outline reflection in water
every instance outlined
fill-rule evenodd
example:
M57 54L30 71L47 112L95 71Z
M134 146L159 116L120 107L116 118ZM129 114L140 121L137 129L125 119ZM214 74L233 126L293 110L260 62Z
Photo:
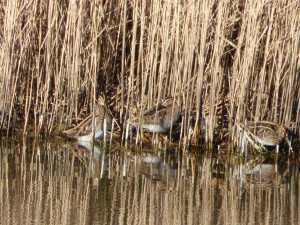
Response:
M276 164L270 160L249 159L244 162L234 157L206 154L197 155L186 153L180 154L176 151L162 152L155 150L139 150L131 151L127 150L109 149L95 145L93 150L75 144L58 141L37 143L33 141L2 140L0 154L1 167L0 187L1 193L0 200L1 224L22 224L26 223L37 224L238 224L255 223L298 224L299 218L298 198L299 182L299 168L297 162Z

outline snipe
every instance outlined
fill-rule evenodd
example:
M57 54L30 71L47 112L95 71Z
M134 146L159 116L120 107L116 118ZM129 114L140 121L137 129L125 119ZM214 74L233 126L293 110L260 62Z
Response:
M112 120L110 115L103 103L97 103L94 110L94 120L93 118L93 114L90 115L86 118L80 123L76 126L70 129L63 131L62 134L67 137L73 139L77 139L78 142L90 142L94 139L98 138L104 135L105 132L110 129ZM93 120L94 122L94 135L93 132Z
M180 107L175 101L174 103L174 98L172 97L167 97L163 102L153 106L144 111L144 114L142 115L141 122L141 126L146 130L150 132L157 133L162 133L166 132L172 127L176 124L180 117L181 112ZM135 118L132 124L135 126L139 126L139 122L138 118Z
M240 127L244 130L246 138L252 142L254 142L258 143L262 146L276 146L278 152L278 147L281 142L282 142L284 138L288 144L290 148L291 151L292 149L290 142L288 138L287 132L285 127L275 122L267 121L259 121L255 122L247 122L245 126L243 125L237 125ZM255 144L254 147L256 147Z

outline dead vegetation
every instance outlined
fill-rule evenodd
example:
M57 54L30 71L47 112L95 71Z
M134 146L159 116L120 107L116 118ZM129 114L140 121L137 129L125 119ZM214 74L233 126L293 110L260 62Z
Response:
M17 130L24 134L31 132L37 135L41 133L51 134L57 125L75 123L81 121L81 114L89 113L99 95L104 96L108 106L121 126L120 132L124 133L131 106L138 102L142 110L169 96L181 96L183 137L191 136L193 143L197 142L199 135L202 131L204 120L207 133L207 141L214 141L215 129L221 125L222 129L230 130L235 121L254 120L272 120L291 128L293 123L295 131L299 131L300 111L300 64L299 60L300 50L300 4L298 0L280 1L207 0L203 1L144 1L132 0L110 1L34 1L3 1L0 6L0 94L1 130Z

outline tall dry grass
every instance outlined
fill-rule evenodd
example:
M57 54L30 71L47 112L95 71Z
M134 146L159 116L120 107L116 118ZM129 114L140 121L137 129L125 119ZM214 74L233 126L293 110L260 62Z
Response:
M65 124L80 120L82 111L90 112L99 95L104 96L109 107L120 124L123 132L132 105L140 102L142 110L168 96L181 96L183 109L183 134L186 138L193 131L193 141L197 142L200 133L205 125L208 140L212 141L215 137L215 128L221 127L230 128L237 121L266 119L276 121L289 127L293 124L298 124L300 119L300 83L299 73L300 37L299 33L300 21L300 4L298 0L280 1L230 1L226 0L152 1L125 0L119 1L42 1L3 1L0 7L0 27L3 32L0 35L0 98L1 126L3 130L13 129L36 134L51 133L57 124ZM295 130L300 130L296 125Z

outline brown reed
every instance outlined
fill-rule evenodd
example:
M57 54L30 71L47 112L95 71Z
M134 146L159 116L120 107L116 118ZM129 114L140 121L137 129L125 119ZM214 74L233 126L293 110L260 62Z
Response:
M199 1L149 1L127 0L105 2L101 1L43 1L36 0L29 2L4 1L0 6L0 27L3 32L0 35L0 113L2 130L16 130L23 133L50 134L57 125L81 121L81 113L91 112L98 96L104 96L109 107L122 126L120 132L125 133L127 119L130 115L132 105L137 103L142 111L169 96L182 96L182 137L192 136L193 143L197 143L205 125L207 141L215 140L215 130L224 119L228 122L221 128L228 128L228 124L247 120L272 120L289 127L291 123L299 124L300 106L300 81L299 70L300 40L299 35L300 17L299 13L300 5L299 0L281 1L217 1L213 0ZM299 125L294 129L300 131Z

